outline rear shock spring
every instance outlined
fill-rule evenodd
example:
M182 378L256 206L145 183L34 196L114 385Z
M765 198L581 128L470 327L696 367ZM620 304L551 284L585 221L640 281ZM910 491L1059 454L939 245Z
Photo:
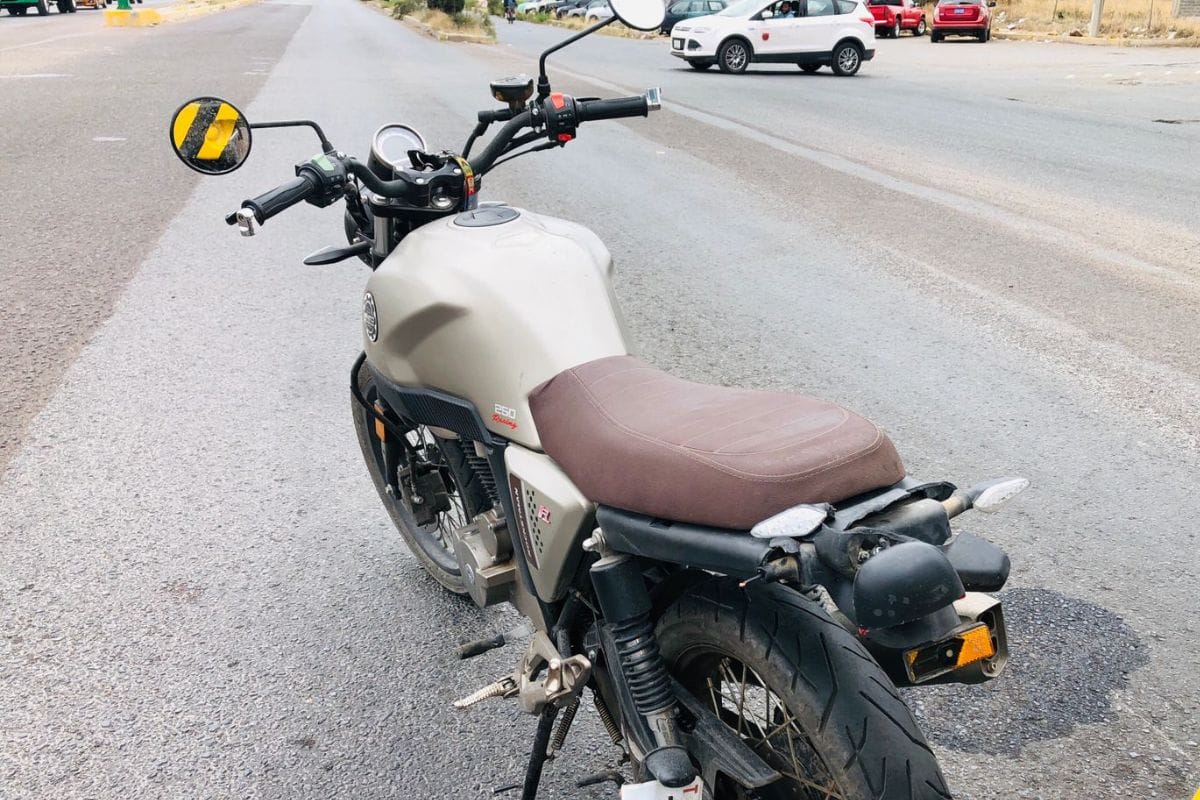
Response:
M612 624L611 629L623 672L638 711L648 715L669 707L674 703L674 695L666 667L661 657L652 622L648 613L642 613L621 622Z

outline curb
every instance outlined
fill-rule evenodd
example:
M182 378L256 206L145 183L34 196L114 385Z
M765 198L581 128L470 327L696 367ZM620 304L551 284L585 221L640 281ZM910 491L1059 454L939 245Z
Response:
M496 42L496 38L479 35L438 31L411 15L406 15L401 20L408 26L424 34L440 41L461 42L480 44L492 44Z
M104 10L105 25L113 27L151 27L162 23L184 21L203 17L215 13L254 4L259 0L230 0L226 2L207 4L180 3L160 10L150 9L125 11L117 9Z
M1060 43L1089 46L1130 47L1200 47L1200 38L1172 39L1159 38L1149 39L1138 39L1078 36L1048 32L1000 31L993 29L992 37L999 40L1046 42Z
M162 15L155 9L134 10L106 9L103 11L105 27L147 27L156 25L162 22Z

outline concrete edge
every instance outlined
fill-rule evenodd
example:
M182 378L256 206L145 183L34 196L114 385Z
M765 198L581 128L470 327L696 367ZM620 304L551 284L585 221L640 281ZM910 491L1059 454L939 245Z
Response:
M164 9L162 14L164 22L176 22L189 20L207 16L211 14L255 4L259 0L230 0L226 2L204 5L177 4Z
M104 9L104 26L113 27L148 27L160 24L163 20L161 13L155 9L132 9L128 10L116 9Z
M1170 39L1159 38L1149 39L1138 39L1107 37L1081 37L1049 32L1004 31L993 28L992 38L1007 40L1064 43L1091 46L1132 47L1200 47L1200 38Z
M494 44L496 40L495 36L488 36L469 34L438 31L411 15L407 15L402 18L403 23L416 30L439 41L460 42L480 44Z

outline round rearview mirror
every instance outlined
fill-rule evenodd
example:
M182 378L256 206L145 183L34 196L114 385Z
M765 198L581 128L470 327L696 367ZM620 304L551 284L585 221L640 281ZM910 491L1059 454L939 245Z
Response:
M665 7L662 0L609 0L610 7L614 15L627 26L634 29L646 31L657 30L661 25L665 16Z
M250 125L239 109L226 101L213 97L199 97L188 101L176 111L171 124L171 142L176 154L185 165L199 172L212 175L229 173L239 168L249 156L252 142Z

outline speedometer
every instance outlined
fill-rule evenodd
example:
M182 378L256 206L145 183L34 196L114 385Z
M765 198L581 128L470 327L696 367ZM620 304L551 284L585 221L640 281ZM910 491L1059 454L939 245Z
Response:
M412 127L402 124L390 124L382 126L374 135L371 152L375 159L396 169L407 169L411 164L407 154L411 150L426 151L427 145L421 134Z

